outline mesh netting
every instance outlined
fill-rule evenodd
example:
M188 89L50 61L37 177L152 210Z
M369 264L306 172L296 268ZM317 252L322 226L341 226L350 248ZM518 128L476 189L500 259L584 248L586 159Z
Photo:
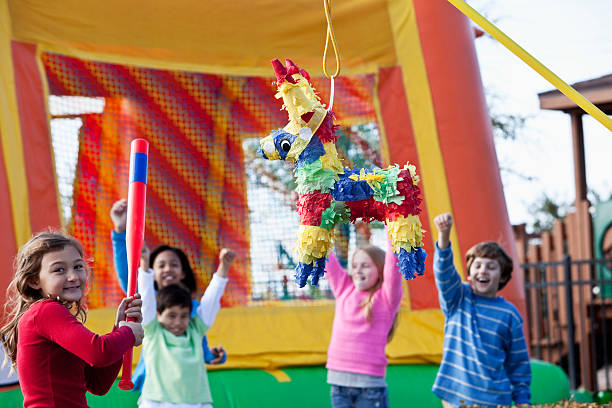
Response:
M272 78L238 77L143 68L83 60L45 52L43 59L49 85L52 136L59 188L64 213L69 230L84 244L93 266L88 299L90 308L116 306L122 295L113 267L110 233L112 226L109 213L113 201L127 196L130 141L141 136L150 142L145 241L150 248L163 243L184 249L196 273L199 295L203 292L218 264L217 258L220 248L227 246L237 251L239 257L230 270L230 282L223 298L224 306L258 304L271 300L310 301L332 297L325 280L318 288L297 289L293 281L293 252L299 220L291 192L294 186L291 163L265 161L256 154L259 139L287 122L286 112L280 110L281 102L275 100ZM346 167L382 165L379 149L379 135L373 103L376 82L373 74L336 79L334 109L340 126L337 147ZM384 245L384 232L379 224L367 229L363 225L357 228L338 227L336 248L345 262L350 248L373 233L375 244ZM314 77L312 82L324 102L329 99L329 82Z

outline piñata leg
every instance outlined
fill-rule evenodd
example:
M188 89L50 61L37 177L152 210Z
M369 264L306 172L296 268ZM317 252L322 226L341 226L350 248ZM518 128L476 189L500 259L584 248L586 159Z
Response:
M297 248L299 264L296 269L295 279L299 287L304 287L309 276L312 276L311 283L316 287L320 278L324 274L325 266L325 260L328 256L333 244L333 239L332 232L321 227L305 225L301 225L298 234L298 243Z
M422 240L423 230L418 216L412 215L403 216L399 215L394 221L387 220L387 229L389 238L393 244L394 250L399 260L400 271L405 279L413 279L424 273L426 253L422 247L423 245Z

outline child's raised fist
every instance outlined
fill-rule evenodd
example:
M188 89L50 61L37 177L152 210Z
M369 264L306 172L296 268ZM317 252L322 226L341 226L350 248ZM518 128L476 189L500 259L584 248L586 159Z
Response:
M453 219L451 214L449 213L443 213L436 216L433 221L438 231L443 232L450 231L451 228L453 224Z
M217 274L222 277L227 277L228 272L231 265L236 257L236 253L232 249L226 248L222 248L219 254L219 266L217 270Z
M150 251L146 244L143 244L141 252L140 263L140 268L144 271L148 271L150 267Z
M225 264L231 265L231 263L235 260L236 256L236 254L232 249L226 248L222 248L219 255L219 259L220 263Z
M214 365L221 364L223 361L226 355L226 353L223 347L219 346L220 347L215 347L211 349L211 353L216 357L208 364Z
M123 233L126 231L127 215L127 199L121 199L112 204L110 212L110 217L114 227L115 232L119 233Z
M453 219L451 213L443 213L436 216L433 221L435 225L438 230L438 241L437 241L439 249L444 249L449 246L450 238L450 233L453 223Z

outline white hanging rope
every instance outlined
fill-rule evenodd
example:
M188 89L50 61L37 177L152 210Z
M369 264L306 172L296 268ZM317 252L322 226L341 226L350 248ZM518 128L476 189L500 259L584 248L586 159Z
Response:
M330 99L328 109L328 111L331 111L333 107L334 95L334 76L331 76L330 79Z

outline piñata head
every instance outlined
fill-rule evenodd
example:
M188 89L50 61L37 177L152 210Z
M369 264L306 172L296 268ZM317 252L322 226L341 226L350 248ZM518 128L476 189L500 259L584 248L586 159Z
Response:
M423 230L418 216L421 201L415 165L407 164L402 168L397 165L382 169L374 167L367 169L361 168L345 169L339 160L335 146L336 138L333 112L326 109L310 83L309 75L287 58L285 67L276 58L272 63L276 75L277 99L283 98L283 108L288 111L289 121L284 128L276 130L260 141L262 156L267 159L292 161L296 163L295 177L299 196L297 205L300 216L300 224L297 248L298 264L295 277L299 287L304 287L310 275L312 285L317 286L319 279L325 272L325 263L333 244L333 226L362 219L367 222L374 220L385 222L388 234L400 263L400 271L407 280L423 274L426 254L422 247Z

